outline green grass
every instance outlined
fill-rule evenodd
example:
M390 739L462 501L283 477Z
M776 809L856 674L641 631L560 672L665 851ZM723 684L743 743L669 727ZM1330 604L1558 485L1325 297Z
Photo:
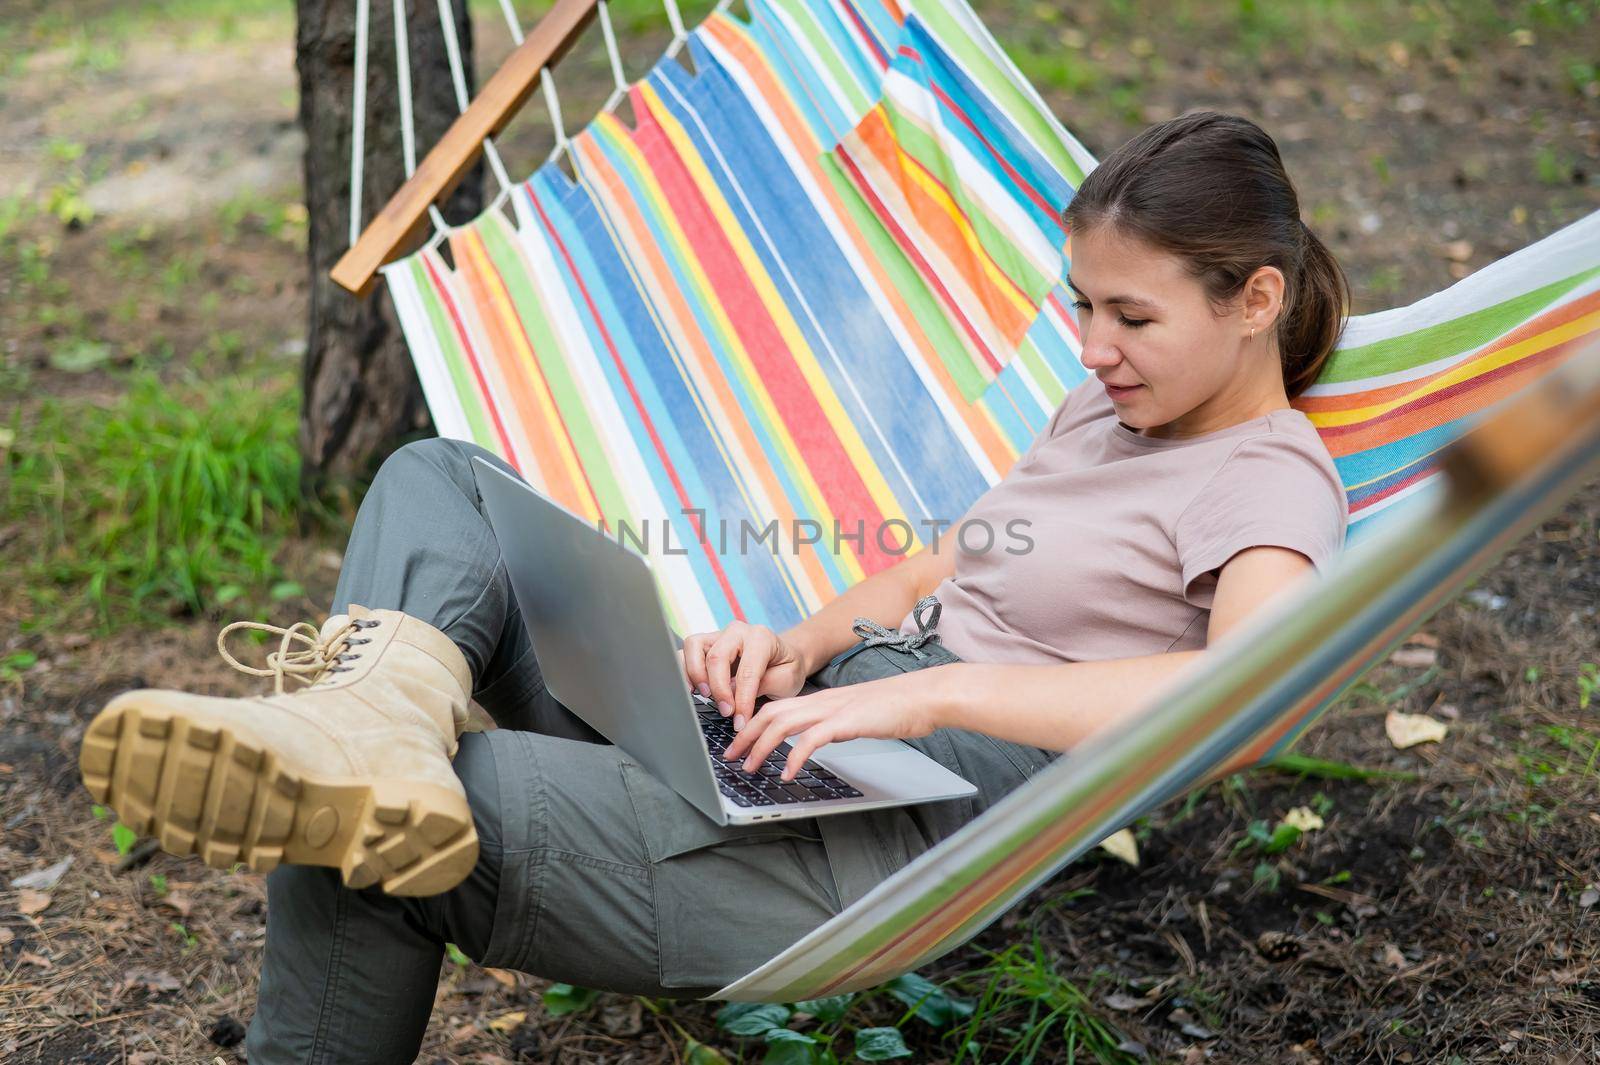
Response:
M34 608L33 625L46 624L89 605L101 629L201 613L242 597L255 597L288 587L275 559L301 512L296 434L299 395L288 378L262 380L247 374L213 383L189 381L169 387L150 371L134 373L127 394L105 410L85 402L45 401L35 424L24 431L13 415L14 443L4 454L8 475L0 507L7 520L28 522L42 537L29 558L13 560Z
M1029 943L1018 943L993 956L987 965L959 977L957 984L976 992L977 1004L960 1032L953 1064L984 1062L1005 1065L1038 1062L1097 1062L1105 1065L1145 1060L1119 1048L1124 1036L1098 1016L1091 1003L1106 989L1093 985L1110 979L1099 971L1086 991L1060 973L1051 955L1036 936Z

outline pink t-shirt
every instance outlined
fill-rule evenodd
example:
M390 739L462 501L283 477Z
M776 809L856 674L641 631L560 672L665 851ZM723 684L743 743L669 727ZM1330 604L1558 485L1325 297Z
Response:
M1343 546L1348 517L1345 490L1329 452L1304 412L1284 408L1224 429L1178 440L1148 437L1121 423L1102 385L1092 376L1070 390L1048 424L1000 482L985 492L956 525L976 521L960 539L949 533L942 548L957 550L954 574L937 586L940 641L966 661L1037 664L1117 658L1203 648L1218 569L1238 551L1257 545L1278 545L1302 552L1323 572ZM910 613L899 626L907 634L918 631Z

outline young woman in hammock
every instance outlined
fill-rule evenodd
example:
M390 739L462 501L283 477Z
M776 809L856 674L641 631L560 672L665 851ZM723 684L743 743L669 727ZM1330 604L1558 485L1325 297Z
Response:
M1341 481L1313 426L1289 401L1313 381L1342 329L1348 291L1340 267L1301 222L1296 194L1270 137L1244 118L1198 112L1146 129L1092 170L1066 211L1086 379L1072 389L1023 456L964 516L997 527L1025 518L1031 551L966 553L949 531L932 546L861 582L785 633L740 623L684 641L687 681L716 700L739 732L728 756L754 763L798 730L792 764L831 739L900 737L980 786L975 799L738 827L719 827L623 756L547 694L468 461L485 450L444 438L404 446L386 461L358 513L328 622L312 637L286 629L274 671L315 683L265 699L223 699L149 690L119 695L89 727L82 756L86 783L104 800L115 768L117 811L176 853L271 870L265 960L248 1047L251 1062L409 1062L418 1053L447 941L481 963L602 989L686 997L707 995L784 949L1098 729L1120 723L1214 640L1340 551L1347 517ZM460 734L470 696L493 715L496 731ZM808 677L824 689L797 696Z

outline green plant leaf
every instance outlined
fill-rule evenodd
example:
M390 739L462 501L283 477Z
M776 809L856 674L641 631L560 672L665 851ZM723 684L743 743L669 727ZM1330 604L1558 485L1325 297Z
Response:
M448 959L455 965L464 967L470 964L471 960L462 952L458 946L453 943L446 943L446 954Z
M715 1018L718 1028L735 1035L746 1036L761 1036L771 1029L784 1027L791 1016L790 1010L782 1004L762 1003L731 1002L718 1011Z
M912 1056L899 1029L890 1027L859 1029L856 1034L856 1043L855 1052L858 1059L868 1061L879 1061Z
M38 656L32 651L16 651L0 659L0 680L15 681L38 662Z
M815 1017L821 1022L831 1024L840 1020L845 1016L855 996L852 992L842 995L830 996L794 1003L794 1011L808 1014Z
M554 983L543 994L542 999L548 1014L554 1018L585 1009L592 1005L599 995L598 991L563 983Z
M885 986L890 995L914 1009L917 1017L937 1028L943 1028L961 1019L971 1016L975 1008L972 1002L952 997L936 985L919 974L913 972L900 975Z
M1294 844L1302 836L1302 830L1296 826L1279 822L1268 841L1263 845L1263 849L1266 854L1273 854L1281 852Z
M763 1065L815 1065L818 1059L816 1048L818 1041L810 1036L787 1028L771 1028L763 1035L769 1049L763 1059Z
M112 837L115 848L120 855L128 854L138 839L137 833L127 825L119 821L112 828Z
M270 591L271 598L275 601L279 601L304 594L304 588L296 581L282 581L273 585Z

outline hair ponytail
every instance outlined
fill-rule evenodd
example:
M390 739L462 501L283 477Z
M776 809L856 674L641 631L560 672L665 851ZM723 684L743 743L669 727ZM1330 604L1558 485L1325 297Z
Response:
M1314 383L1337 344L1347 317L1350 301L1350 289L1345 273L1322 241L1301 220L1299 224L1303 245L1298 275L1292 282L1292 301L1280 315L1276 325L1284 370L1286 393L1292 399Z

